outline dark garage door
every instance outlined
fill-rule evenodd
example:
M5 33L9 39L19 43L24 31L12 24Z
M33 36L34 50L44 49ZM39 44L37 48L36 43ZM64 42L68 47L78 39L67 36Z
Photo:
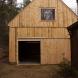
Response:
M18 44L18 59L19 63L25 63L29 64L40 63L40 41L19 41Z

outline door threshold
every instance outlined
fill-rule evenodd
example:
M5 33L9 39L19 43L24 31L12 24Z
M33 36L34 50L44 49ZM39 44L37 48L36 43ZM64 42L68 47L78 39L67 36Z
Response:
M24 63L26 62L22 62L17 64L18 65L40 65L40 63L26 63L28 62Z

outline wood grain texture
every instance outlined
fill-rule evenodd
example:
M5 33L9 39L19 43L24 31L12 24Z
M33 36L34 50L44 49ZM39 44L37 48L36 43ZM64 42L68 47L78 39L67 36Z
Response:
M42 56L41 54L42 60L42 64L59 64L62 60L63 62L63 58L68 58L66 59L71 60L70 57L71 57L70 50L70 44L69 39L54 39L48 40L50 39L45 39L43 40L42 41Z
M66 27L77 21L77 17L75 13L71 10L60 0L45 0L47 1L43 0L35 0L33 1L25 8L9 23L10 28L11 27L45 27L43 26L48 27ZM51 21L47 21L46 23L46 21L42 21L41 18L41 8L54 8L55 10L55 20Z
M16 62L16 53L15 55L16 51L16 45L15 32L15 28L10 28L9 35L9 62Z
M44 28L41 27L39 28L18 28L17 31L18 34L17 35L18 38L58 38L56 39L61 38L65 39L66 38L70 38L70 37L66 28L52 28L48 27L50 28L46 27L48 28L42 27Z
M69 34L67 30L67 27L71 25L72 24L77 21L77 17L75 13L70 9L60 0L33 0L32 2L19 13L8 25L10 29L9 34L9 61L12 62L16 62L20 61L18 59L18 41L20 40L25 41L32 40L30 41L35 40L40 40L40 45L41 49L40 47L41 57L41 64L57 64L64 60L63 59L64 57L68 59L69 60L71 60L71 56L70 43L70 38ZM41 18L41 8L50 8L55 9L55 20L47 21L42 21Z

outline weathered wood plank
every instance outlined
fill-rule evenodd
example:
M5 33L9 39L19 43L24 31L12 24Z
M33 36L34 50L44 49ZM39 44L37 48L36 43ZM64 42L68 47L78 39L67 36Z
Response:
M16 62L16 53L15 55L16 51L16 43L15 32L15 28L10 28L9 35L9 62Z

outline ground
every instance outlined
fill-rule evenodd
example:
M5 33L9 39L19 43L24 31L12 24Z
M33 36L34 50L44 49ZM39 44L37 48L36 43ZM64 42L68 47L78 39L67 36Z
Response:
M53 75L56 75L56 72L58 69L57 65L29 65L31 66L27 65L18 65L20 66L16 65L4 64L0 64L0 78L57 78L57 77Z

